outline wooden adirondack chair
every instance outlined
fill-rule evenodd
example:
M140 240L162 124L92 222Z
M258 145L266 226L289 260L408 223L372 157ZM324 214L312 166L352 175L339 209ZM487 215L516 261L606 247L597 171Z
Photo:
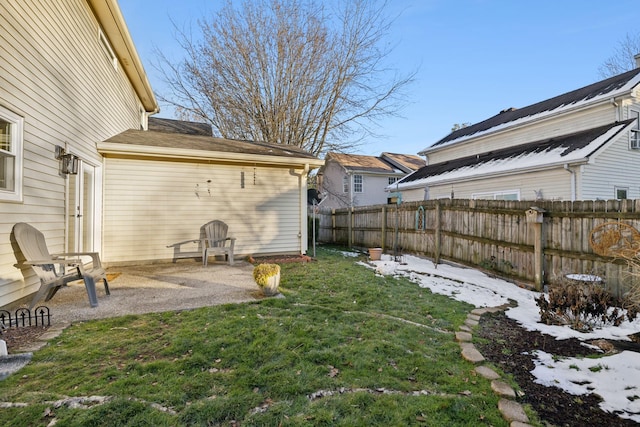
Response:
M230 265L233 265L233 254L235 241L236 239L232 237L227 237L228 227L226 223L218 220L214 220L203 225L200 229L200 235L198 239L185 240L166 247L174 249L173 262L180 258L201 258L205 267L208 263L208 257L216 255L226 255ZM195 247L195 250L184 249L185 245L189 245L191 248Z
M50 254L48 250L44 236L39 230L26 223L16 223L13 228L14 237L25 259L24 264L31 266L40 279L41 285L31 302L30 309L46 294L45 302L50 300L60 288L70 282L82 279L85 285L91 307L98 305L95 281L103 279L106 294L110 295L106 273L102 267L98 252L86 252ZM86 268L79 256L90 256L93 261L92 268Z

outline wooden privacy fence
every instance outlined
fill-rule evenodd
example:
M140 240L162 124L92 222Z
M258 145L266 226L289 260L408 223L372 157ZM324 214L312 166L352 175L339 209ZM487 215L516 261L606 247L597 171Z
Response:
M604 278L607 287L615 296L622 296L628 289L632 280L627 263L595 254L589 243L590 232L596 227L607 222L621 222L638 229L640 225L640 200L581 201L577 202L542 201L508 201L486 200L442 199L386 205L328 210L323 208L316 214L319 219L318 241L362 248L381 247L389 254L414 254L428 257L437 262L446 260L483 268L527 286L533 286L540 289L543 285L557 283L569 273L595 274Z

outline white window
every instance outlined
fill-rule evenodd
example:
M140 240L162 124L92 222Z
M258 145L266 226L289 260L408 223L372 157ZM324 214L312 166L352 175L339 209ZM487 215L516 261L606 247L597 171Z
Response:
M519 190L508 190L506 191L487 192L481 193L476 193L472 194L472 199L480 199L501 200L511 200L516 201L520 200L520 194Z
M118 61L116 56L110 43L105 34L100 29L99 34L99 39L103 49L109 60L112 64L115 70L117 70Z
M347 175L346 174L343 178L343 191L344 193L348 193L349 191L349 176Z
M630 149L640 149L640 112L632 110L631 109L629 118L635 118L636 120L630 133Z
M617 199L627 199L628 197L628 188L624 187L614 187L615 197Z
M23 135L23 118L8 110L0 106L0 200L11 201L22 201L22 157Z
M353 184L354 188L353 189L354 193L362 193L363 191L363 176L361 175L353 175Z
M398 180L398 178L396 177L389 177L388 180L388 185L390 185L395 184Z

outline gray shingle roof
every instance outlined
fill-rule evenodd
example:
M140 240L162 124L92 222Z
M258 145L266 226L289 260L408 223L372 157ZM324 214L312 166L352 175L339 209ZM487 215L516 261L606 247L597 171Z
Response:
M627 72L595 83L581 88L519 109L511 108L502 111L498 114L481 122L465 127L453 132L435 143L429 148L437 147L456 140L484 132L519 120L538 116L544 113L598 98L614 96L621 92L629 90L639 82L640 67Z
M617 122L573 133L496 150L426 166L400 180L399 185L422 180L429 180L438 177L467 177L480 174L497 172L514 171L524 167L543 167L550 164L582 160L594 154L598 149L618 135L635 120L631 119L621 122Z

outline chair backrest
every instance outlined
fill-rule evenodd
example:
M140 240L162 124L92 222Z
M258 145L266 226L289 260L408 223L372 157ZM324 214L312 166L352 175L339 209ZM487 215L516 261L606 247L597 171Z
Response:
M47 260L52 258L48 250L43 233L38 230L34 227L26 223L18 223L13 226L14 237L24 256L27 261L43 260Z
M228 227L226 223L218 220L214 220L207 223L202 226L207 239L209 240L209 244L213 247L225 246L225 242L224 239L226 239L228 231Z

